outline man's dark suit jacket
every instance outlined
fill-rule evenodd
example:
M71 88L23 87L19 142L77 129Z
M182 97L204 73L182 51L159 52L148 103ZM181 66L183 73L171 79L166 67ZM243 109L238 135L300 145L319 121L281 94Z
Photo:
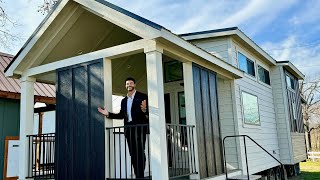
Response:
M143 100L146 100L148 103L147 95L143 93L136 91L133 101L131 111L132 122L128 123L127 106L127 101L128 97L123 98L121 102L121 109L119 113L110 113L109 111L109 115L108 118L115 119L124 119L124 125L128 125L128 124L132 125L139 124L148 124L148 108L146 112L143 112L140 107Z

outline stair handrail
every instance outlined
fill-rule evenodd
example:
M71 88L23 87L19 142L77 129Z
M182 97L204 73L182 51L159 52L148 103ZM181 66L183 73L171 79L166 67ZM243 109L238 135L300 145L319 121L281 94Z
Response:
M249 136L247 135L235 135L231 136L225 136L223 139L223 144L224 152L223 150L224 155L224 159L225 169L226 179L228 179L227 168L226 162L225 145L225 140L228 138L232 138L243 137L244 143L245 152L246 162L247 175L248 179L249 180L249 171L247 155L246 144L245 138L247 137L248 138L264 151L275 160L281 165L282 169L283 170L284 165L276 158L264 148ZM284 176L283 172L281 174Z

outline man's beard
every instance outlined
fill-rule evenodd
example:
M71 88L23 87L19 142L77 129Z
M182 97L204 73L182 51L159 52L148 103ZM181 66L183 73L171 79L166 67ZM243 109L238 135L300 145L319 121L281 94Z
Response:
M126 90L130 91L134 91L136 89L134 87L130 86L126 88L128 89Z

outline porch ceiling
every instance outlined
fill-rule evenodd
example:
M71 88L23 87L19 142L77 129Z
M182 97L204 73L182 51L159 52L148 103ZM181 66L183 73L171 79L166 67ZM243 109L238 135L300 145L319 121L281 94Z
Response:
M80 5L70 1L63 10L52 23L49 28L40 38L31 50L30 50L25 58L31 60L26 60L19 64L17 70L23 71L23 69L35 67L79 55L88 53L126 43L138 40L142 38L112 23L85 9Z
M84 11L75 23L59 42L57 44L40 65L46 64L52 62L59 60L68 58L106 48L137 40L141 38L113 24L88 11ZM34 67L40 64L35 64Z

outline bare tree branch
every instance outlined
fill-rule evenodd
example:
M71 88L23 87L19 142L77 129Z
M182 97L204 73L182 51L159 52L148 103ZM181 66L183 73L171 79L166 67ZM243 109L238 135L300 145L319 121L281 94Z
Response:
M10 49L13 44L18 41L22 40L21 35L17 33L13 33L11 29L12 29L18 26L18 23L9 17L3 5L3 0L0 0L0 46L4 47L6 49Z
M52 8L58 1L59 0L43 0L43 5L40 6L38 12L43 13L41 14L45 14L49 13Z

